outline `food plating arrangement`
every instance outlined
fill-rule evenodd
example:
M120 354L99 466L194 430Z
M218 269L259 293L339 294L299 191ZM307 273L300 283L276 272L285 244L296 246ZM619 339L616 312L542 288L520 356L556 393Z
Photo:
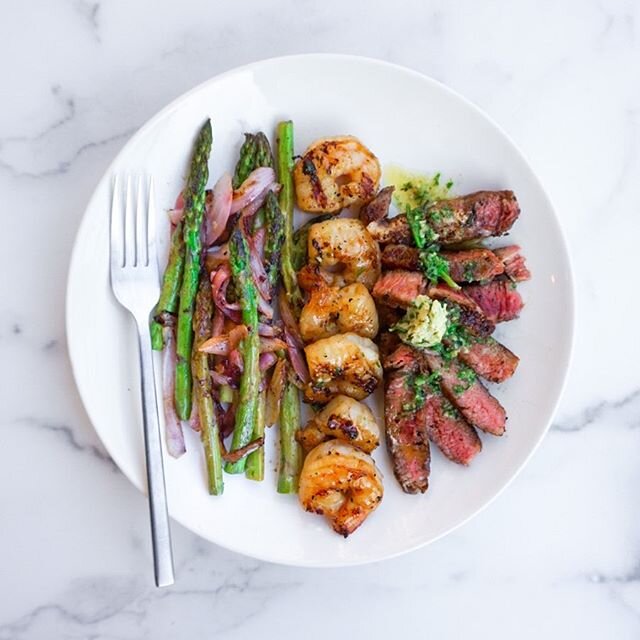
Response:
M277 492L297 495L304 510L325 516L335 532L347 537L379 507L384 495L383 477L371 455L384 439L397 482L407 494L425 493L429 487L432 443L452 462L468 466L483 447L478 430L495 437L505 433L507 412L482 381L498 385L514 375L520 359L493 336L497 324L518 318L524 304L516 285L531 277L519 246L486 247L483 240L507 234L521 213L513 191L480 191L462 196L453 195L453 183L435 175L413 174L391 165L383 170L376 155L352 135L323 138L312 143L300 156L295 155L292 121L277 124L275 154L264 132L245 134L233 175L226 173L208 190L213 127L207 120L197 135L186 183L171 212L171 247L151 328L153 349L163 352L163 402L168 453L177 458L186 452L183 426L199 432L206 462L208 489L213 496L223 494L225 472L261 482L265 477L265 437L277 424L280 455L277 474ZM295 207L315 217L294 229Z

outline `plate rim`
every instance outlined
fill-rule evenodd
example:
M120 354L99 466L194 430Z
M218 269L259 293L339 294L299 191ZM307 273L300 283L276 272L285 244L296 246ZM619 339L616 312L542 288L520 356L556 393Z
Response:
M172 100L143 123L115 155L95 185L85 207L75 235L67 273L65 296L65 330L67 349L73 377L83 407L94 431L119 470L136 489L146 495L146 486L138 484L121 466L118 455L112 451L103 438L85 398L85 386L77 371L73 335L71 324L72 284L80 251L80 238L89 219L87 214L95 206L102 183L112 174L113 168L128 148L140 138L160 120L175 110L185 101L208 85L221 81L228 76L253 70L261 66L311 58L321 61L362 63L386 68L395 73L401 73L431 85L462 103L482 118L506 140L529 171L533 182L546 201L551 212L566 265L567 295L565 313L569 335L561 383L545 425L528 453L500 488L487 500L456 523L429 539L394 552L384 553L372 558L323 562L283 559L237 548L232 544L223 544L195 531L186 523L169 513L170 517L194 534L217 546L242 555L275 564L309 568L334 568L365 565L399 557L436 542L464 525L492 504L513 482L537 451L551 426L565 392L574 356L576 319L575 306L575 278L571 255L565 232L553 202L527 158L511 137L490 115L469 99L440 81L410 67L373 57L339 53L304 53L270 57L257 60L226 70L201 82Z

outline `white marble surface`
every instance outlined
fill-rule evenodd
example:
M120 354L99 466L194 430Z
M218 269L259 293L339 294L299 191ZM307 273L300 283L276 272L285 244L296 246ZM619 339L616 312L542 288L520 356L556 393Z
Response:
M224 638L321 636L390 637L398 632L441 638L638 638L640 634L640 519L638 513L640 422L639 342L634 332L640 307L630 278L637 265L640 191L640 4L631 0L544 2L407 1L398 10L392 1L276 0L150 2L13 0L1 4L0 53L3 105L0 111L0 187L4 233L0 237L0 444L0 640L68 638ZM307 51L347 52L383 58L422 70L466 95L493 116L521 146L554 200L572 250L577 286L578 314L575 358L567 390L553 428L527 468L494 503L465 527L428 548L379 565L341 570L301 570L265 564L218 549L174 524L178 584L162 592L152 588L146 501L116 469L97 440L75 390L66 353L63 304L70 249L87 199L107 164L136 128L172 98L216 73L258 58Z

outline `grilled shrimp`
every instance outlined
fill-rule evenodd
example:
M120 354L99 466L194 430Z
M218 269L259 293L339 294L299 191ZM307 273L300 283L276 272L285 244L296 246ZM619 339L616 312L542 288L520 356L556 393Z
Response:
M363 451L369 453L379 445L380 435L380 429L369 407L345 395L338 395L332 400L301 429L296 433L296 438L303 448L308 451L325 441L335 438L349 443Z
M365 286L359 283L355 283L341 288L328 286L322 281L311 293L309 300L302 309L299 322L300 332L303 339L307 342L329 337L339 333L353 332L363 337L374 338L378 331L378 319L374 300Z
M299 483L299 498L304 510L326 516L334 530L345 537L354 532L377 507L382 499L383 491L382 475L369 455L348 444L332 440L319 445L308 454L301 472Z
M379 246L373 239L361 221L356 219L339 218L318 223L311 226L308 237L308 249L309 263L319 267L321 274L328 283L337 286L344 286L358 281L371 289L380 275L381 267L381 260Z
M351 135L320 139L311 144L297 163L293 171L298 206L301 210L313 213L324 212L338 213L342 208L358 203L365 203L371 200L377 191L381 175L380 164L375 155L356 138Z
M361 337L354 333L346 333L319 340L305 347L305 351L311 379L305 389L305 398L310 402L326 402L338 394L343 394L359 400L363 399L371 393L382 379L382 369L379 358L378 348L370 339Z

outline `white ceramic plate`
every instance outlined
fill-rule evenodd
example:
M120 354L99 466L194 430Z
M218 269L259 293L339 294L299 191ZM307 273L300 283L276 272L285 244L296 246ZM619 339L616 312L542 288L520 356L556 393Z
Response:
M68 282L67 313L68 342L76 380L90 418L111 456L130 480L143 491L145 484L136 346L132 322L113 297L108 282L109 177L123 171L153 174L158 205L168 209L181 189L195 132L206 117L211 117L214 129L210 184L234 166L243 132L261 129L271 134L280 119L293 119L297 153L318 137L348 133L360 137L385 163L453 177L457 194L483 189L514 189L523 212L506 242L521 243L534 278L520 287L527 304L520 319L499 328L499 337L522 358L516 377L494 390L509 414L507 434L501 438L481 435L484 449L467 470L447 461L433 448L430 490L423 496L404 495L392 475L384 445L374 455L385 476L385 495L380 507L353 536L346 540L333 533L322 518L303 512L294 497L275 493L276 431L268 433L267 478L259 484L238 476L225 476L225 496L217 498L207 495L201 446L193 433L187 433L188 453L177 461L165 456L170 515L200 536L232 550L269 561L304 566L352 565L388 558L429 543L466 521L500 492L524 464L545 434L562 391L571 351L573 324L573 293L567 250L550 201L530 167L508 137L482 112L446 87L413 71L375 60L333 55L309 55L266 60L218 76L182 96L149 121L126 145L100 182L90 202L76 240ZM166 224L158 230L166 245Z

